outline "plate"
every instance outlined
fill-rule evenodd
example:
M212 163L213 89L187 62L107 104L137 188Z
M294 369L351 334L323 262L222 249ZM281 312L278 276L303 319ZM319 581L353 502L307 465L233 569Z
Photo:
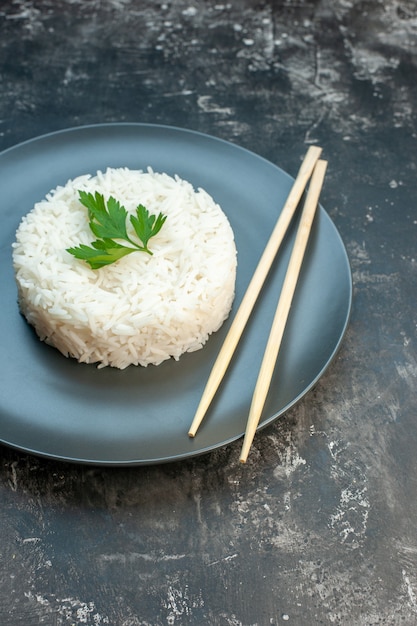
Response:
M201 133L168 126L123 123L86 126L48 134L13 147L0 154L1 279L2 298L0 330L3 355L0 366L0 439L3 443L29 453L62 460L103 465L147 464L179 460L205 453L240 438L244 433L251 397L288 262L297 224L290 230L268 278L224 380L195 438L186 435L216 356L294 180L274 164L241 147ZM131 367L123 371L80 364L41 342L19 312L10 249L21 217L52 189L83 173L93 174L108 167L151 168L179 176L204 189L221 205L234 230L238 254L238 265L235 302L229 319L200 351L183 355L178 362L170 360L157 367ZM352 283L348 257L339 233L322 206L317 214L259 429L271 423L303 397L321 377L337 352L347 327L352 299Z

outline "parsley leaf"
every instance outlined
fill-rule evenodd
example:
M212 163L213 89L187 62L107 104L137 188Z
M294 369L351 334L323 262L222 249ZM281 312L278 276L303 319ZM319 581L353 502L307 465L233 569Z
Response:
M142 242L147 252L150 252L147 246L149 239L158 233L161 229L166 219L160 212L157 218L155 215L149 215L148 211L141 203L137 208L136 216L132 215L130 216L130 220L138 237Z
M84 191L79 191L80 202L88 209L89 225L92 232L97 238L90 246L83 244L66 250L76 258L86 261L93 270L108 265L131 253L137 251L142 251L152 255L148 245L149 240L160 231L167 217L161 213L157 216L148 214L150 213L143 205L139 204L136 210L136 215L130 215L130 221L140 244L129 236L126 225L127 211L116 199L111 196L106 203L102 194L96 191L94 195ZM130 245L121 244L119 240L126 242Z

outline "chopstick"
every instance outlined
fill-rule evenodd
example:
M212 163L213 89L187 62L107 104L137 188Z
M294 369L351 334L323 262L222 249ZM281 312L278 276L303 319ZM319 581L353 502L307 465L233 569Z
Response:
M277 307L255 388L249 413L246 430L240 457L240 462L245 463L252 443L267 396L290 309L300 272L311 229L316 211L317 205L327 166L327 161L319 160L315 166L301 217L294 244Z
M193 420L188 433L189 437L194 437L200 425L223 378L261 289L280 246L309 179L322 151L320 147L310 145L279 217L273 230L229 330L212 369Z

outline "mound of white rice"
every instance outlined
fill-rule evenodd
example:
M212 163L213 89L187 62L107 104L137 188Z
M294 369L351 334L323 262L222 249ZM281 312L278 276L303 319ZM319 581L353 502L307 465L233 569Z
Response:
M20 310L43 341L54 346L65 355L86 363L98 363L100 368L108 365L122 369L130 365L156 365L171 357L178 359L182 353L201 349L211 333L217 330L228 316L234 296L236 269L236 250L231 226L218 204L202 189L195 190L187 181L165 174L120 168L109 169L104 173L81 176L52 191L24 217L17 231L12 250ZM89 245L95 238L89 227L87 210L79 201L79 190L102 193L106 199L112 195L132 214L140 202L153 214L162 213L168 217L160 232L149 241L152 256L144 252L135 252L110 265L93 271L85 261L74 258L66 249L83 243Z

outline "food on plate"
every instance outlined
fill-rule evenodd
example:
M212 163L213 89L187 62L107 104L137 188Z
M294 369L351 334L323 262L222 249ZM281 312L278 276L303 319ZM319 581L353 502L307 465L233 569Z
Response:
M227 217L209 194L177 176L172 177L167 174L124 168L109 168L94 175L82 175L53 190L21 220L13 247L13 259L20 310L42 340L56 348L65 355L86 363L97 363L99 367L111 366L122 369L132 365L156 365L172 357L177 360L182 354L202 348L210 334L218 330L229 314L234 298L237 258L233 232ZM113 216L122 230L125 222L128 239L121 240L119 231L101 229L106 218L104 211ZM92 199L98 202L102 214L94 214L94 207L88 206ZM89 262L96 252L104 262ZM136 246L135 254L129 250L120 252L119 246L131 248ZM77 250L91 249L85 256L73 253ZM115 204L124 211L112 214Z

